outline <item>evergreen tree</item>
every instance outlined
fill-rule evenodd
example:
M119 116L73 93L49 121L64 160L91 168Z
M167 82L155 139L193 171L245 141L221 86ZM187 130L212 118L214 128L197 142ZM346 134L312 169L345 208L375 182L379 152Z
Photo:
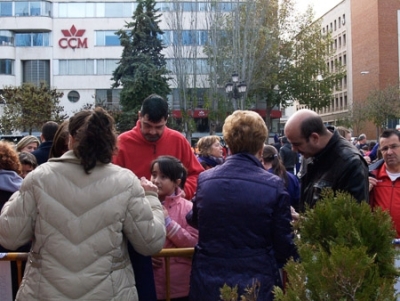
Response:
M323 200L317 203L315 209L308 209L302 219L295 225L300 234L300 238L296 242L301 261L297 262L292 260L285 266L288 276L288 283L284 294L280 288L275 287L275 301L293 301L346 300L396 301L394 285L398 272L394 266L396 252L391 243L395 233L391 219L388 213L376 208L373 212L367 203L358 204L348 193L339 193L335 195L331 190L325 192Z
M123 87L120 96L120 101L124 114L136 116L144 99L151 94L155 93L166 98L170 91L168 83L168 71L166 68L166 61L161 51L165 48L159 38L164 32L159 28L160 16L155 8L156 1L152 0L139 0L137 8L133 16L133 21L125 24L125 29L121 29L116 33L119 37L121 44L124 48L117 68L114 70L112 79L114 82L112 88ZM136 120L132 120L133 125Z

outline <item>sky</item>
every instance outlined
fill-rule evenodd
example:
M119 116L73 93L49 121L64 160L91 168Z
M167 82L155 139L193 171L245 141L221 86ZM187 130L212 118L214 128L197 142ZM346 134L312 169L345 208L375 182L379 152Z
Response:
M314 8L316 18L317 17L321 16L335 6L343 0L295 0L297 4L298 5L296 5L299 10L303 12L306 10L308 5L312 5Z

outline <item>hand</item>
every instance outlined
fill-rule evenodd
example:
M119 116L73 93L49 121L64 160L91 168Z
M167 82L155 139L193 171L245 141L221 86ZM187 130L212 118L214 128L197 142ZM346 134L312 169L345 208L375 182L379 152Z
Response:
M155 185L150 181L145 178L146 177L141 177L140 180L141 185L145 191L152 191L158 193L158 189L156 185Z
M163 261L164 259L160 257L152 257L152 264L154 268L161 268L163 264Z
M363 157L364 159L367 163L367 164L371 164L371 160L369 156L365 156Z
M163 208L164 218L167 218L169 215L168 210L164 207L166 206L162 206Z
M369 182L369 191L370 191L377 185L378 181L377 179L373 177L370 177L368 178Z
M300 214L296 212L294 208L292 206L290 207L291 209L291 213L293 221L297 221L300 217Z

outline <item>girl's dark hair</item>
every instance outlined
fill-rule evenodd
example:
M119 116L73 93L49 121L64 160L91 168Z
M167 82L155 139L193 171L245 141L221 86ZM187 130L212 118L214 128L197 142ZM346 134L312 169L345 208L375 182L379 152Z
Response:
M102 107L98 107L92 110L88 110L80 111L70 118L68 128L69 134L74 138L75 142L72 148L76 156L81 159L81 164L88 175L95 166L98 161L104 164L111 163L113 155L116 149L116 144L117 138L114 124L114 120Z
M262 158L263 162L272 164L272 169L274 174L280 177L284 182L286 187L288 184L288 178L285 167L281 161L279 157L279 156L278 152L274 146L268 145L264 145Z
M150 172L152 172L154 166L157 162L159 168L162 173L172 181L174 182L180 179L181 181L180 185L179 185L181 189L184 189L184 187L187 177L187 171L183 165L181 161L174 157L165 155L166 156L160 156L156 159L152 161L150 169Z

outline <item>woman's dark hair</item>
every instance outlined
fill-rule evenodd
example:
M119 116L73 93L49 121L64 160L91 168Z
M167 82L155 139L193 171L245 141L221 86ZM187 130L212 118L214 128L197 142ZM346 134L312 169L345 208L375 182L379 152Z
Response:
M172 181L175 182L180 179L181 181L180 185L179 185L181 189L184 189L184 187L187 177L187 171L183 165L181 161L174 157L165 155L166 156L160 156L156 159L152 161L150 169L150 172L152 172L154 165L157 163L160 171L167 177Z
M72 147L75 155L81 160L81 164L88 175L95 166L97 161L98 161L104 164L111 163L113 155L116 149L116 142L117 138L114 124L114 120L102 107L98 107L92 110L88 110L80 111L70 118L68 127L69 133L74 139L75 141Z
M70 121L66 120L59 126L55 134L53 141L53 143L50 150L49 158L56 158L61 157L64 153L68 151L68 147L69 135L68 126L69 122Z
M262 158L263 162L272 164L272 169L274 174L281 178L284 182L286 187L288 184L288 178L285 167L281 161L279 157L279 155L275 147L270 145L264 145Z

